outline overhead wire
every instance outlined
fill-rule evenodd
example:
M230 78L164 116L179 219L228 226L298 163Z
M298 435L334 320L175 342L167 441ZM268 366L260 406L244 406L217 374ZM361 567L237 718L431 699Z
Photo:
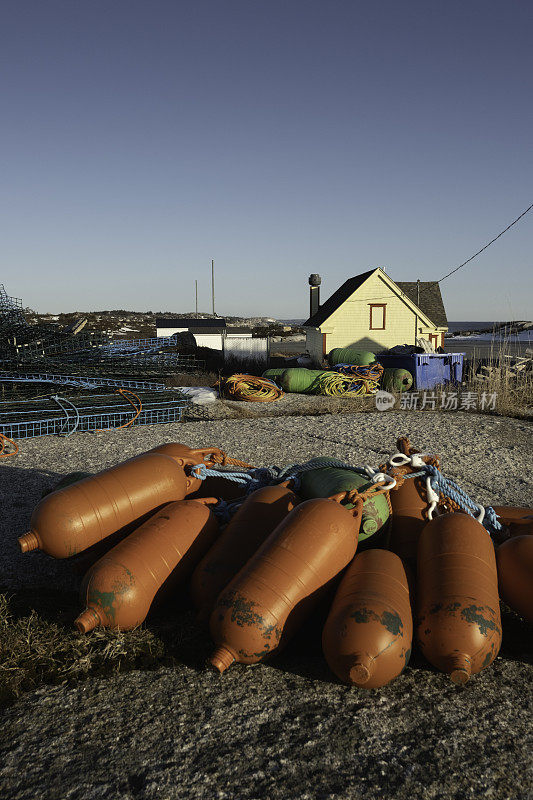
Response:
M459 270L483 252L512 227L533 208L533 204L532 204L502 231L471 257L436 282L441 282Z

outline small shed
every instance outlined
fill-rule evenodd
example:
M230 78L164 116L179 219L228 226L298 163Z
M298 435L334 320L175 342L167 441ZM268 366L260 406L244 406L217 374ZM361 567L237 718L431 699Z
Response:
M438 282L433 281L395 282L379 267L348 279L322 304L316 306L304 324L307 350L315 362L320 362L332 348L347 347L374 352L379 352L399 344L415 344L418 338L428 339L435 348L444 344L444 335L448 329L447 319Z
M226 320L222 318L156 318L156 333L157 337L168 337L181 332L187 331L192 333L198 346L206 347L222 351L223 347L222 342L226 332Z

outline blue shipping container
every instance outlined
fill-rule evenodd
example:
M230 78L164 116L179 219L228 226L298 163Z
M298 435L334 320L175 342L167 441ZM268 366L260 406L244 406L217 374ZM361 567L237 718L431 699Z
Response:
M413 375L413 389L432 389L439 385L450 383L460 383L462 379L464 353L439 354L435 353L425 353L408 355L400 354L377 354L376 359L385 368L399 368L408 370Z

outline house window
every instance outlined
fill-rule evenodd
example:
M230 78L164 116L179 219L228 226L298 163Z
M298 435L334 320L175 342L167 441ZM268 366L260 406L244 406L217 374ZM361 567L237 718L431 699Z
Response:
M386 314L386 304L369 304L370 314L370 322L369 326L370 330L385 330Z

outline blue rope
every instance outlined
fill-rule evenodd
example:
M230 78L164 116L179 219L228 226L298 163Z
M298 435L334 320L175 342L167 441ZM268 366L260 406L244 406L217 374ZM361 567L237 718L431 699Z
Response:
M457 484L453 481L445 477L437 468L432 465L426 465L425 471L430 477L430 484L434 491L440 494L441 493L448 497L458 505L472 517L477 517L481 511L481 507L471 499L467 493ZM495 533L502 530L502 527L493 508L489 506L485 508L484 517L482 523L489 533Z
M216 505L210 507L212 511L218 519L220 523L224 525L228 523L244 501L244 497L230 502L220 499Z
M369 480L369 476L363 468L353 466L336 459L320 458L316 458L302 464L294 464L287 467L280 471L275 483L293 479L296 491L300 488L300 474L307 472L330 467L349 470L364 476Z
M56 401L65 414L66 418L59 431L59 435L64 435L66 439L71 436L78 429L80 422L80 416L78 408L69 400L66 398L61 398L57 395L55 396L51 396L52 400ZM66 425L70 422L70 418L67 409L63 406L62 401L69 404L75 412L76 418L73 428L67 433L63 434L63 430Z
M208 467L203 463L195 465L191 470L194 476L202 480L208 477L220 477L239 484L243 487L243 496L231 502L221 501L212 509L219 518L224 523L228 522L249 494L263 487L278 484L285 481L292 481L296 491L300 489L302 473L330 467L349 470L370 479L366 471L360 467L355 467L340 460L320 457L301 464L295 463L283 468L276 466L254 468L245 472L216 470ZM472 517L477 517L481 509L457 483L447 478L434 465L426 465L422 470L405 475L405 480L429 476L432 489L437 493L448 497ZM501 531L502 527L493 508L487 506L482 523L490 534Z
M191 467L191 474L195 477L203 481L208 477L222 477L226 479L246 486L251 478L248 472L239 472L221 471L207 467L205 463L201 463Z

